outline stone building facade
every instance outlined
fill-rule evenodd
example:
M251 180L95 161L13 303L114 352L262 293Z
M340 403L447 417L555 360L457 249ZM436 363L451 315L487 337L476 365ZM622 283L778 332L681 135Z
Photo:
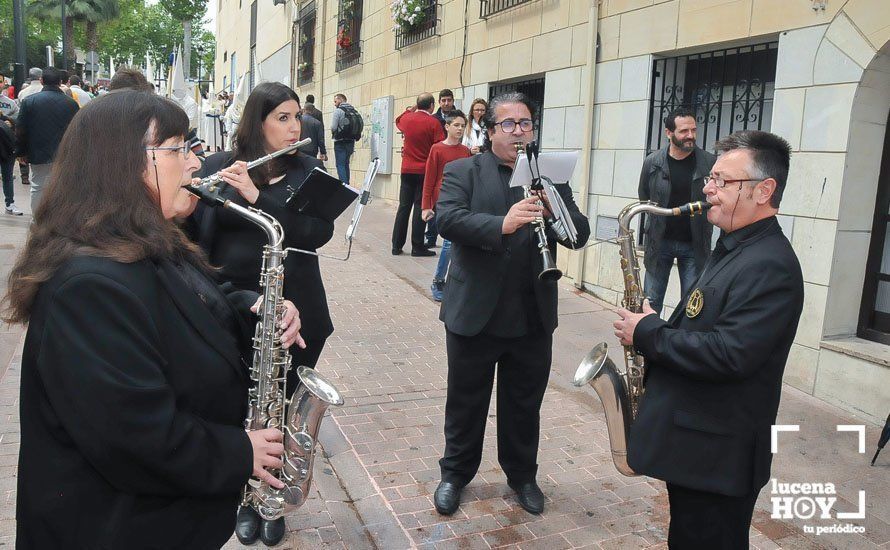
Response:
M531 93L543 108L539 139L544 150L577 150L581 154L571 183L599 238L613 237L619 209L636 199L640 168L647 153L665 145L660 118L678 103L693 107L698 115L700 146L711 148L716 138L740 128L761 128L784 136L793 146L791 175L781 210L781 222L801 260L805 281L805 309L786 372L787 383L877 424L890 412L890 205L890 140L886 131L890 109L890 3L885 0L454 0L422 2L424 20L410 29L394 28L389 0L256 0L220 0L217 26L216 88L232 87L243 74L253 81L280 80L315 98L329 120L334 93L343 93L366 117L368 131L353 156L353 185L358 185L373 151L389 163L375 181L375 195L397 199L400 139L391 122L421 92L450 88L465 109L473 99L515 87ZM616 245L606 242L560 256L561 267L576 285L614 304L623 292ZM674 273L665 302L678 303L679 284Z

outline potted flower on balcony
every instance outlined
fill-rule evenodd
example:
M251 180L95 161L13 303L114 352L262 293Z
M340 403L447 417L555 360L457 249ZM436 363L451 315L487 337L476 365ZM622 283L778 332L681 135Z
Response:
M429 0L393 0L391 4L391 10L393 22L395 23L394 30L408 33L416 30L427 19L427 9L430 3Z
M336 43L339 49L344 50L348 50L353 44L350 26L346 23L342 23L339 28L337 35Z

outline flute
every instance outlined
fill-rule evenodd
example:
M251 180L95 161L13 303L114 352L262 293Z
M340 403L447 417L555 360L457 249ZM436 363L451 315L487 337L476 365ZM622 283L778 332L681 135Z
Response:
M198 183L191 183L186 186L187 190L198 197L203 201L211 205L220 205L225 203L225 199L219 196L219 185L224 181L220 175L220 171L211 175L201 179ZM306 138L274 152L247 163L247 169L249 170L266 163L282 155L291 153L301 146L311 143L312 139Z

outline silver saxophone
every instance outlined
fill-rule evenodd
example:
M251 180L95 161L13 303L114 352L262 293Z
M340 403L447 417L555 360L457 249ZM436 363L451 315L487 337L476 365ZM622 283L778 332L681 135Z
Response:
M318 432L324 414L329 405L340 406L344 400L333 384L312 369L300 366L297 373L302 383L290 400L286 400L286 371L291 362L288 350L282 347L278 327L285 310L283 302L284 262L288 252L283 247L284 231L277 219L258 209L241 206L220 196L218 187L221 180L216 174L186 188L204 202L227 209L260 227L266 235L268 243L263 248L260 282L263 297L253 340L253 360L249 375L254 385L249 391L245 429L249 431L275 427L283 432L284 451L281 468L269 469L270 473L284 484L284 489L275 489L266 482L251 477L243 492L242 505L253 507L263 519L273 520L302 505L308 496ZM294 150L305 142L299 142L247 164L252 168Z
M640 401L644 393L645 364L643 356L638 353L633 346L624 346L625 369L622 373L608 356L608 345L603 342L594 347L584 358L574 374L573 385L580 387L588 383L595 391L603 404L613 462L620 473L626 476L638 475L627 463L627 447L630 429L637 415ZM627 310L637 313L642 312L644 297L640 277L640 270L634 242L634 231L631 227L632 219L641 213L659 216L699 215L711 207L710 203L698 201L671 208L659 207L655 202L634 202L625 207L618 215L619 232L618 239L620 261L625 289L622 305Z

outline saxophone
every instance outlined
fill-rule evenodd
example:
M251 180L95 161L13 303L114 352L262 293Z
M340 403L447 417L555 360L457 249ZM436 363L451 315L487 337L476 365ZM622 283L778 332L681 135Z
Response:
M589 383L599 397L603 405L613 462L620 473L626 476L637 475L627 463L627 444L631 426L637 415L640 402L644 393L645 364L643 356L638 353L633 346L623 346L625 369L622 373L608 356L608 345L603 342L594 347L585 357L575 372L573 384L579 387ZM711 207L710 203L698 201L671 208L663 208L652 202L636 202L625 207L618 215L619 230L618 241L621 267L625 289L622 306L633 313L641 313L644 300L631 220L642 212L659 216L699 215Z
M247 413L244 425L248 431L270 428L282 430L284 451L281 468L268 470L285 485L282 489L273 488L266 482L251 478L243 491L242 506L252 506L264 520L276 520L304 503L308 495L318 431L325 411L330 405L341 406L344 400L333 385L314 370L301 366L296 370L302 384L290 400L286 400L286 371L291 361L289 352L281 346L278 325L284 313L283 294L284 266L287 250L283 248L284 230L275 218L257 208L243 207L219 195L219 177L214 175L186 188L207 203L225 208L260 227L266 235L268 242L263 248L260 281L263 297L253 341L253 360L249 376L254 385L249 391ZM300 142L249 163L249 169L296 148Z

